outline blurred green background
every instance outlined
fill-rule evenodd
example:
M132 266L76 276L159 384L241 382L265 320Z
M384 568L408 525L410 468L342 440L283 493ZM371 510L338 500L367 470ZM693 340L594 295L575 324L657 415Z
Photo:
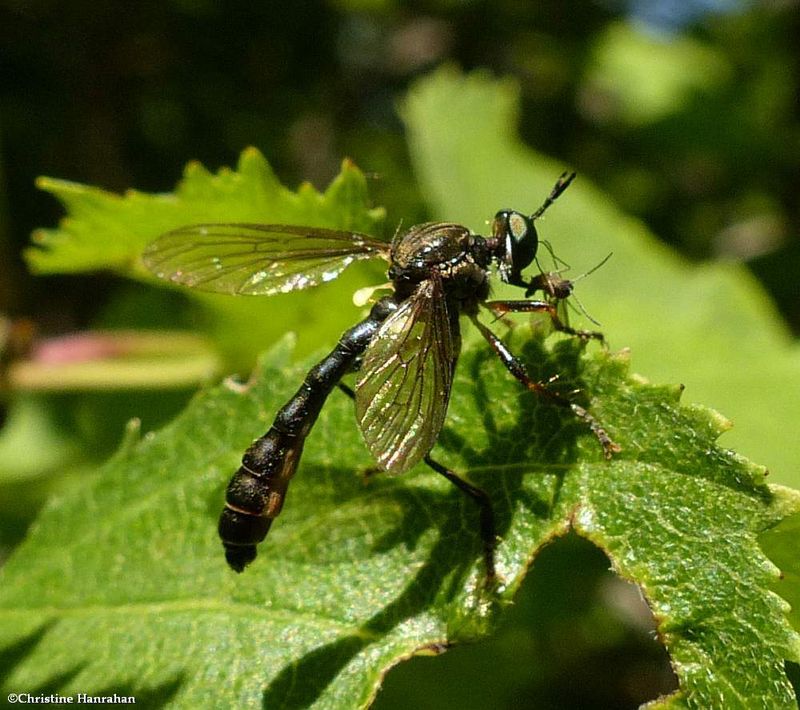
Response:
M774 326L791 349L800 330L800 213L795 195L800 181L800 125L798 118L800 7L796 1L693 0L495 1L446 0L414 3L366 0L295 3L252 3L181 0L159 3L0 1L0 343L3 367L28 360L43 344L70 351L61 335L87 332L89 361L97 330L204 330L197 304L174 292L160 291L107 274L31 277L20 255L33 229L55 225L64 211L50 196L33 188L36 176L49 175L114 190L171 191L186 162L196 158L211 169L234 163L244 146L259 147L284 183L293 187L305 179L324 189L348 155L368 174L371 199L387 211L385 232L432 217L467 220L467 215L439 212L459 206L458 195L432 193L435 171L461 176L460 165L425 149L403 121L413 124L413 102L405 98L415 82L446 62L514 79L519 88L519 136L550 161L546 166L572 167L624 213L640 220L663 242L695 264L741 263L759 281L783 320ZM670 689L671 676L637 593L610 577L604 556L574 538L556 543L540 558L500 639L433 659L418 659L389 674L379 707L631 707ZM167 334L164 341L202 357L192 381L114 391L107 387L25 387L3 377L0 447L0 560L10 554L45 500L65 486L80 485L120 444L127 420L138 416L147 432L178 413L205 372L246 372L260 342L245 352L181 345ZM613 262L588 280L610 295L590 298L589 311L606 325L615 321L613 290L649 276L635 263ZM674 373L634 350L633 363L644 374L692 382L691 364ZM301 336L302 353L331 344L334 332L324 329ZM529 202L491 205L485 219L500 208L534 209L542 195L521 184ZM754 379L769 377L746 327L740 338L756 354L749 360ZM777 465L777 480L800 483L796 456ZM694 295L676 280L675 308L691 312ZM495 165L479 178L489 184L504 183ZM774 463L745 439L743 452ZM547 236L560 254L554 214ZM613 330L606 333L617 348L630 343ZM667 363L671 343L659 343L659 355ZM557 209L568 215L571 201L569 192ZM597 263L581 257L576 274ZM800 383L780 381L773 386L798 390ZM704 402L702 387L692 393L691 400ZM602 243L590 245L601 256L609 250ZM659 294L669 307L672 293Z

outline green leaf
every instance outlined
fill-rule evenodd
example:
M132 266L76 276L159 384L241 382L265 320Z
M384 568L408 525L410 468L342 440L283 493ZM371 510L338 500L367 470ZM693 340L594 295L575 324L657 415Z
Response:
M482 637L496 628L538 549L571 528L605 550L618 574L639 584L654 611L682 688L662 705L740 707L755 699L771 707L795 706L782 663L800 655L780 597L796 598L797 492L765 486L762 470L714 444L728 423L720 416L677 404L679 390L626 379L625 359L597 354L583 360L572 341L544 350L538 340L516 339L537 378L559 373L566 391L577 386L591 398L591 408L624 449L611 464L603 460L596 442L579 423L521 391L484 346L468 348L460 364L448 421L434 455L490 491L502 536L497 563L504 582L494 598L483 591L476 510L443 480L422 467L398 479L364 476L372 465L355 427L351 404L336 391L309 442L286 508L253 566L239 578L225 568L215 530L226 481L245 448L302 380L304 368L291 368L286 347L264 360L262 376L245 390L229 384L204 393L168 429L122 451L87 489L55 499L0 576L0 655L7 689L135 694L142 704L204 705L211 696L222 706L351 707L367 704L389 665L417 651L435 652L448 643ZM725 397L746 403L773 439L745 434L749 451L769 443L766 460L791 463L794 443L781 438L796 407L797 353L757 289L738 269L691 268L651 242L641 226L619 216L601 196L578 184L539 226L560 255L588 270L613 247L615 260L581 284L580 295L616 344L634 344L637 368L667 381L682 380L730 413ZM295 195L279 185L258 153L246 152L236 172L210 173L192 166L175 195L117 197L91 188L44 180L71 212L59 230L39 233L28 260L40 273L103 268L144 279L137 255L152 238L177 225L201 221L293 222L373 231L379 215L368 209L363 176L348 165L323 196L306 186ZM498 207L534 208L562 169L526 150L513 135L514 87L476 76L466 79L446 71L419 85L406 107L415 157L438 212L480 230ZM260 301L189 296L211 313L211 328L243 363L259 343L300 324L304 338L330 341L357 317L342 306L369 274L352 272L323 290ZM759 534L785 572L783 581L757 544Z
M93 468L53 409L52 403L40 395L27 394L17 398L8 404L2 429L0 429L0 560L4 560L9 549L22 538L26 526L34 517L45 499L55 491L65 487L80 474Z
M77 453L75 445L61 428L50 406L39 397L29 395L18 399L10 406L0 436L0 487L14 484L27 483L42 477L44 472L63 467L74 459Z
M596 439L569 414L521 389L484 344L468 347L459 362L448 421L434 455L490 492L502 538L496 559L503 582L495 597L484 591L476 508L446 481L422 466L401 477L365 476L372 464L357 430L350 400L334 391L309 439L286 505L254 563L242 576L227 570L215 529L226 482L250 440L267 428L276 409L294 392L310 362L291 368L286 344L262 361L260 377L245 388L228 383L202 393L174 423L109 461L91 487L53 502L0 574L0 638L8 691L121 693L177 707L223 706L354 708L368 704L388 667L411 653L485 635L495 629L537 550L571 527L603 549L620 575L639 584L655 615L681 684L680 694L668 701L698 707L743 707L752 699L770 707L791 707L794 695L783 671L784 658L798 659L798 640L785 619L786 605L769 588L779 576L758 546L756 536L800 511L799 494L766 486L763 469L714 444L723 422L703 409L678 405L679 388L650 386L627 378L626 358L598 352L582 356L579 343L561 339L550 349L519 331L509 340L538 379L559 373L565 392L577 387L623 450L611 463L604 460Z
M91 331L48 340L49 356L38 356L10 364L6 377L10 388L17 392L121 391L128 390L183 388L193 387L213 379L219 372L219 360L204 339L179 331ZM38 428L26 421L28 436Z
M263 156L254 147L243 151L236 171L224 168L214 175L197 163L191 163L173 194L148 194L132 190L121 196L94 187L43 177L37 184L60 200L68 212L58 229L38 230L33 235L34 246L24 252L30 268L38 274L72 273L101 269L164 286L145 270L139 258L146 245L163 233L186 224L209 222L244 222L297 224L338 228L374 234L383 220L383 210L370 208L365 177L350 160L343 161L342 170L323 194L304 182L295 193L280 184ZM296 329L301 333L299 352L307 352L335 339L358 316L358 309L348 301L355 288L386 278L376 266L362 263L350 268L338 281L308 292L282 295L268 299L230 298L185 290L185 294L203 308L205 325L229 359L230 366L250 370L256 354L289 330ZM331 299L342 305L334 311L318 307Z
M631 347L633 368L655 381L684 383L688 399L714 407L736 424L723 441L752 459L766 464L778 481L800 488L800 443L795 424L800 407L800 348L755 279L744 267L727 263L691 264L657 242L642 224L622 213L587 179L580 176L537 226L540 237L552 243L555 253L572 265L571 278L590 269L612 251L612 260L579 284L576 293L591 315L599 320L613 347ZM500 208L535 210L566 166L526 147L515 133L519 91L516 83L479 73L464 76L451 68L438 71L414 85L403 108L414 163L422 188L436 217L465 224L485 234L486 222ZM453 116L469 117L454 121Z
M774 587L776 592L790 603L791 607L790 617L795 629L800 628L800 555L798 555L798 540L800 540L800 515L796 514L782 518L780 523L766 531L760 538L761 545L775 564L779 566L782 575ZM790 505L787 511L792 511Z
M51 178L39 178L38 186L58 198L70 214L56 230L42 229L35 232L33 238L36 245L27 250L25 256L32 270L41 274L75 272L97 269L112 269L124 274L133 272L146 276L138 260L145 246L162 233L183 225L194 223L232 221L336 226L344 229L372 232L382 219L382 210L368 210L365 176L349 161L344 161L341 172L323 195L305 182L295 194L281 185L261 153L253 147L243 151L236 172L223 167L215 176L197 162L190 163L174 194L148 194L130 189L124 197L93 187Z
M597 97L602 97L613 106L613 118L633 124L643 124L653 122L671 113L680 111L694 96L706 94L731 80L733 72L724 54L712 45L686 35L672 37L670 41L644 32L627 22L611 23L597 38L592 49L593 59L587 64L590 68L583 90Z

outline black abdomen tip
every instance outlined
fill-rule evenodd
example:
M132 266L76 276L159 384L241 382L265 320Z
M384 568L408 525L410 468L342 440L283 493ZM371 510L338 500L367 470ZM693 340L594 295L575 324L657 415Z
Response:
M235 571L240 572L256 558L256 544L262 541L266 535L272 523L272 519L266 517L238 511L226 506L223 510L219 522L219 534L224 546L227 562Z
M254 560L257 554L255 545L238 546L230 545L224 543L226 561L231 568L238 573L242 572L248 564Z

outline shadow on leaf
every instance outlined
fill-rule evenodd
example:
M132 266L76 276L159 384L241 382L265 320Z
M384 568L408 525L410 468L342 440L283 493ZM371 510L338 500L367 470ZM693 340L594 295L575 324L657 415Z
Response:
M14 669L26 659L43 640L54 626L55 622L48 622L35 631L0 651L0 685L5 685L6 681L13 673ZM38 686L25 690L33 695L49 695L55 693L81 672L84 664L77 664L75 667L52 676Z
M179 690L183 682L183 677L177 677L151 688L141 688L130 684L110 686L99 690L90 689L80 690L93 697L134 696L138 705L150 708L159 708L167 706ZM0 650L0 686L5 687L15 668L24 662L56 625L55 622L48 622L27 636ZM86 666L86 663L79 663L72 668L53 675L38 685L23 690L32 696L49 696L64 693L70 682L80 674Z
M112 686L96 691L91 692L90 695L103 697L120 696L131 696L135 698L136 704L141 707L158 709L170 706L174 698L184 681L182 675L149 688L140 688L130 684L119 686Z
M469 591L467 585L472 570L481 564L482 550L476 505L457 490L442 492L400 485L389 479L369 482L401 508L400 522L376 541L372 550L381 553L401 543L412 549L429 528L438 529L438 537L424 563L397 598L361 626L359 632L313 650L297 662L287 665L268 686L263 695L263 707L302 708L314 702L334 679L360 652L408 619L420 614L437 602L445 613L449 640L476 638L492 632L502 607L500 598L485 590ZM458 454L478 484L484 486L492 499L499 538L509 529L518 503L538 518L547 519L555 502L533 495L522 487L523 477L531 471L525 462L535 462L535 467L555 471L556 490L568 467L577 457L576 436L584 431L581 422L572 423L569 411L539 401L536 396L518 387L507 373L510 397L515 397L516 408L512 425L499 423L493 414L493 397L487 392L481 373L495 357L487 350L466 363L473 384L469 395L483 416L483 424L489 435L488 445L478 450L469 444L469 433L447 428L440 437L441 448ZM560 388L582 389L578 378L580 346L572 344L558 352L555 358L547 353L539 342L531 341L521 353L535 378L545 380L558 371ZM347 497L357 492L338 490Z
M21 663L34 649L41 641L54 624L50 622L43 625L33 632L0 650L0 684L4 684L13 671L15 667Z

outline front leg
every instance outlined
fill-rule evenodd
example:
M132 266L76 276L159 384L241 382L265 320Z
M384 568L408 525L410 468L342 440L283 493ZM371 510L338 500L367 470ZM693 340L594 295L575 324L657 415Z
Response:
M531 300L505 300L501 301L489 301L483 304L499 319L510 313L522 313L543 312L548 314L554 327L557 331L578 337L584 340L595 339L604 344L605 340L603 334L596 331L577 330L567 325L559 318L556 307L547 301Z
M472 321L500 359L508 371L524 386L531 391L546 398L553 403L571 410L573 414L584 422L596 437L602 448L606 459L610 459L613 454L621 450L620 446L613 441L599 421L583 407L566 399L550 389L545 384L532 379L521 360L511 352L505 344L488 328L479 321L476 316L472 316Z

